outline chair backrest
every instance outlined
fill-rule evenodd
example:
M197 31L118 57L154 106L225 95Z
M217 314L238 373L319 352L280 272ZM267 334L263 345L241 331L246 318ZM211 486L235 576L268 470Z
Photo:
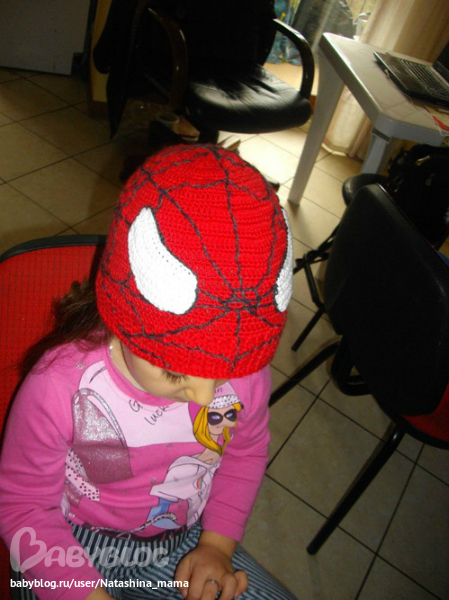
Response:
M3 431L4 420L12 397L20 379L19 363L26 350L48 332L52 325L51 313L53 301L68 292L72 282L76 280L81 281L85 278L93 275L105 241L105 236L81 235L73 235L39 239L19 245L0 256L0 425ZM9 598L9 555L4 546L0 546L0 598Z
M440 440L449 441L449 267L395 204L381 185L370 185L361 189L346 211L339 227L327 267L324 289L324 299L326 310L337 332L343 335L353 362L374 396L390 416L402 416L417 429Z

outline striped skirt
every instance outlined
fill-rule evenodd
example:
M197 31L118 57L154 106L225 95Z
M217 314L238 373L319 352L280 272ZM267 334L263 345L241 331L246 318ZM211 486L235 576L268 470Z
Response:
M201 533L201 527L197 524L187 531L175 537L156 542L121 539L91 531L78 525L72 525L74 536L85 549L105 581L104 588L111 597L121 600L162 599L180 600L182 588L174 587L174 574L177 566L183 556L195 548ZM245 593L240 596L239 600L295 600L295 596L283 587L277 580L258 564L242 548L238 547L232 560L235 570L245 570L249 579L249 586ZM12 585L10 597L14 600L39 600L38 587L35 593L27 588ZM12 572L11 578L18 582L23 578L21 574ZM86 595L93 590L86 590Z

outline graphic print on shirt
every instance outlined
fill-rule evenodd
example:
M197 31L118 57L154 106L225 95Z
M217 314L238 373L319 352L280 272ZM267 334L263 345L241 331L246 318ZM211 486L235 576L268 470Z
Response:
M150 510L148 517L149 522L157 516L159 520L153 524L163 529L174 529L179 527L174 514L169 512L170 505L186 499L188 505L186 526L190 527L198 520L206 504L210 493L213 476L219 465L227 443L231 438L230 429L237 426L237 414L242 407L235 392L228 382L216 389L214 401L208 406L202 407L195 418L193 429L197 441L203 445L204 449L199 455L179 457L171 464L163 483L154 485L150 490L150 494L159 498L159 504Z
M155 483L149 477L148 516L142 519L133 532L141 531L150 526L164 530L178 528L185 524L189 527L199 518L209 496L214 474L218 467L226 445L232 437L230 430L237 426L237 414L243 407L229 382L216 389L214 401L207 407L202 407L194 417L188 403L174 403L162 406L148 406L130 398L114 385L103 361L89 366L81 377L78 391L72 397L73 429L73 442L66 459L66 480L62 508L66 517L84 499L101 503L101 484L113 483L133 478L131 455L133 450L154 445L174 446L178 443L201 444L204 450L191 456L178 456L170 465L166 473ZM177 523L176 513L169 510L170 504L184 503L188 523Z

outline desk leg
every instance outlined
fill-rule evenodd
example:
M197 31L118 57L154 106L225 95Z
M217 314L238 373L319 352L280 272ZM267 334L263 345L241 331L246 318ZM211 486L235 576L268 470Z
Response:
M298 204L302 196L305 189L335 109L343 88L343 82L325 56L320 52L319 79L319 85L315 110L312 121L293 181L288 200L294 204Z
M398 139L389 137L377 130L373 129L371 135L371 139L369 148L361 170L362 173L377 173L382 172L392 152Z

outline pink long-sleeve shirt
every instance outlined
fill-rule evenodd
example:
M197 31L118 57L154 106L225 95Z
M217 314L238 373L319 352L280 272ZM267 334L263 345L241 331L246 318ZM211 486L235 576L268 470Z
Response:
M203 528L240 541L266 468L268 452L268 400L270 392L270 376L268 366L252 376L232 380L217 389L213 403L204 409L193 403L171 402L136 389L114 366L106 345L88 353L71 344L61 348L42 359L20 387L9 418L0 466L0 533L21 565L27 560L25 578L49 581L90 582L102 578L87 560L63 560L81 551L68 521L90 528L114 532L130 532L133 536L154 537L168 530L190 526L201 517ZM84 587L35 589L41 600L84 599L93 589Z

